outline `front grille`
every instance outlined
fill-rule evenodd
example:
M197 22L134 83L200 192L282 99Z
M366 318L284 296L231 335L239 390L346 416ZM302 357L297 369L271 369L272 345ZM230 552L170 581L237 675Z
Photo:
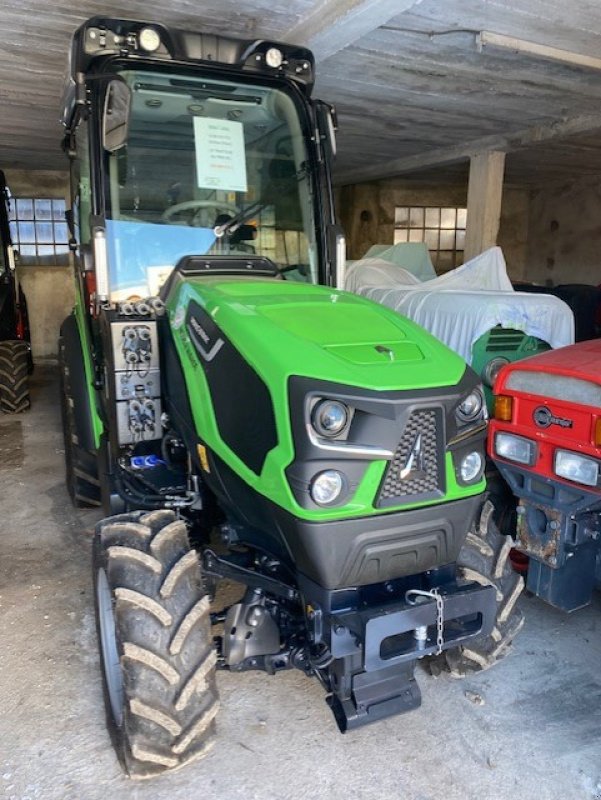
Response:
M441 409L421 409L411 413L394 456L387 469L376 502L376 507L397 505L409 501L413 502L444 493L444 448L442 414Z
M507 329L497 326L489 330L489 337L486 347L486 353L513 351L518 351L525 337L523 332L513 329Z

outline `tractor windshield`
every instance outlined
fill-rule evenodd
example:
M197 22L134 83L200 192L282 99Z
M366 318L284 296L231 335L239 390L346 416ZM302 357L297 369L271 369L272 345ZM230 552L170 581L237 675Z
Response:
M107 233L112 301L155 294L181 256L196 254L253 254L268 257L280 267L286 280L317 282L317 257L310 167L298 110L291 97L279 89L169 73L126 71L120 73L132 92L127 144L108 155L109 206L107 210Z

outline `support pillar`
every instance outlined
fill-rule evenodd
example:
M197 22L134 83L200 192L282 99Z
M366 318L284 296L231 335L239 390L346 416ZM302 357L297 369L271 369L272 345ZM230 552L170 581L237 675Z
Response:
M471 157L468 189L466 238L464 256L464 261L471 259L496 244L500 220L505 158L505 152L492 151L480 153Z

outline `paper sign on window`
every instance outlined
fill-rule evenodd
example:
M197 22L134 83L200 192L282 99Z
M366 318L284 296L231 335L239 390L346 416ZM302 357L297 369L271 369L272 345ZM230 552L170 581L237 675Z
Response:
M247 192L247 181L243 124L239 122L198 117L194 117L194 128L196 159L197 179L199 188L209 188L228 191Z

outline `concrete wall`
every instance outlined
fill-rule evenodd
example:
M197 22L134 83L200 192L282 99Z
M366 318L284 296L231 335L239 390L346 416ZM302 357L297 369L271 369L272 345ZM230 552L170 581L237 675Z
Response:
M57 345L60 325L72 308L74 301L74 283L72 271L69 267L26 267L20 271L22 284L27 300L30 323L32 352L35 363L54 362L57 356Z
M529 275L528 248L530 213L530 201L529 192L525 189L510 187L505 187L503 192L500 225L497 243L502 248L507 265L509 275L513 280L532 279Z
M399 179L395 180L341 187L337 193L337 207L340 220L346 232L348 258L353 259L360 258L372 244L394 243L394 207L411 205L424 206L467 206L467 185L431 185ZM526 269L527 255L529 194L526 190L508 187L504 191L498 244L503 248L510 276L516 279L522 278Z
M543 284L549 280L555 284L580 282L598 285L601 281L601 180L582 179L532 192L530 203L530 222L528 256L528 273L529 279Z
M31 332L33 358L36 363L55 361L57 355L57 343L60 324L69 312L74 302L74 284L71 267L50 266L36 267L26 266L19 268L19 275L27 298ZM5 175L12 194L17 197L55 197L68 198L69 186L67 172L32 171L13 170L5 168Z

